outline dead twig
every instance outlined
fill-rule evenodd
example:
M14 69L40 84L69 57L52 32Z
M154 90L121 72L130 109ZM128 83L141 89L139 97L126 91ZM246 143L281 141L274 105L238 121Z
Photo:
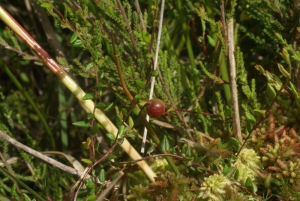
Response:
M1 138L12 144L14 146L21 149L30 154L41 159L42 160L60 169L71 174L76 175L81 177L86 173L77 170L73 168L63 164L41 153L23 144L12 138L4 132L0 131L0 138ZM88 176L89 178L89 175Z
M227 39L228 49L229 66L230 72L230 85L231 93L232 99L231 97L233 109L233 131L235 135L240 142L242 142L242 137L241 133L240 120L239 110L238 101L237 89L236 78L236 66L234 52L234 23L233 19L230 19L227 30L228 36L227 34L228 40Z

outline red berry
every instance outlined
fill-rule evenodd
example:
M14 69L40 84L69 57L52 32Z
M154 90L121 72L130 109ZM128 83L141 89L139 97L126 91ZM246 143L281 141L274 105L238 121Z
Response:
M151 101L150 99L146 105L146 111L149 116L153 118L156 118L164 114L165 109L165 105L163 101L159 99L151 99Z

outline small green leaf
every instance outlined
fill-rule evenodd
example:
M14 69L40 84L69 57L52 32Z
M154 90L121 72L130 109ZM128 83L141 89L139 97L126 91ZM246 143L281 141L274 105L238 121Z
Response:
M88 201L93 201L97 199L97 195L93 194L91 195L90 195L85 199Z
M288 78L290 79L291 77L290 78L290 73L287 72L284 67L280 64L278 64L278 67L280 71L282 74L283 75Z
M121 125L119 128L118 132L120 137L122 137L125 133L127 129L124 125Z
M81 161L87 164L92 164L92 161L88 159L84 158L82 159L81 160Z
M113 154L111 154L105 159L109 161L110 160L118 158L119 157Z
M87 95L86 93L82 99L83 100L93 100L94 98L94 94L90 93L87 93Z
M253 110L254 116L259 117L263 116L265 113L265 112L259 109L255 109Z
M23 192L23 197L25 201L32 201L29 196L28 196L24 193ZM2 200L0 196L0 200L4 201L6 200Z
M135 99L142 99L144 97L140 94L136 94L135 97Z
M118 114L116 122L116 126L119 127L121 126L123 122L122 118L121 118Z
M149 58L153 58L154 56L154 54L149 53L145 55L147 56L145 57Z
M16 190L16 184L14 183L10 190L10 194L14 197L18 196L17 195Z
M101 182L105 182L106 178L106 173L104 169L101 169L98 177L100 181Z
M23 81L27 83L31 82L30 81L30 80L27 75L26 73L22 73L21 72L20 77L22 80Z
M256 119L255 118L251 113L247 112L246 111L246 116L247 122L248 120L250 124L255 124L256 123Z
M291 66L290 57L289 52L288 54L288 50L285 46L282 51L282 52L279 53L283 58L288 65L289 66Z
M115 135L111 134L112 133L107 133L106 135L109 139L112 144L115 140Z
M139 113L139 109L138 108L134 108L133 110L133 114L138 115Z
M264 187L266 188L270 188L272 179L272 175L273 174L269 173L266 178L264 182Z
M134 122L132 118L131 117L130 115L128 119L128 124L130 128L133 128L134 124Z
M290 82L289 84L291 89L291 93L292 92L294 96L299 96L297 91L294 85Z
M158 70L153 70L152 75L154 77L156 77L158 74Z
M154 144L150 144L152 145L147 149L147 154L150 154L155 150L156 146L155 148Z
M239 178L239 171L238 169L235 171L234 178L236 180L240 179Z
M39 66L43 66L45 64L42 62L36 61L33 63Z
M170 144L168 139L164 134L164 136L160 144L159 145L162 152L167 152L170 148Z
M199 36L198 39L199 42L202 43L203 43L204 40L202 36Z
M106 87L105 85L101 83L97 83L95 86L96 89L98 90L103 88Z
M89 189L94 189L95 188L95 184L93 180L90 178L86 180L86 187Z
M71 123L75 126L81 127L84 128L88 128L90 125L90 123L85 121L79 121Z
M229 177L233 174L230 173L232 173L232 169L231 168L230 169L228 165L224 165L223 168L222 172L223 172L224 175Z
M208 41L211 46L215 47L216 43L216 42L211 36L207 35L207 37Z
M240 147L241 144L240 141L239 141L235 138L232 137L228 140L230 141L230 145L231 145L234 151L238 151Z
M86 72L93 68L94 66L93 62L91 62L87 64L85 71Z
M96 134L98 132L101 127L102 126L98 123L97 123L92 127L91 132L92 134Z
M104 109L106 106L106 104L102 102L99 102L96 104L96 108L100 109Z
M76 39L72 44L73 47L81 47L83 43L82 42L80 39Z
M142 38L144 42L149 43L150 43L151 39L151 34L144 30L142 32Z
M253 181L252 180L252 179L248 177L246 180L245 186L253 193L255 193L257 191L257 187Z
M88 114L87 117L88 120L90 120L94 118L94 114Z
M52 8L52 5L48 3L42 3L40 6L44 8Z
M108 111L114 104L113 102L105 108L104 107L104 111Z
M275 98L276 94L275 90L274 89L270 83L268 83L267 86L267 96L270 101L271 101Z
M122 108L122 110L121 110L123 115L127 115L127 109L126 108Z
M143 81L139 80L135 80L135 86L139 88L140 89L144 89L145 85L145 83Z
M74 32L70 39L70 43L72 43L77 39L78 35L75 33Z
M203 173L207 171L207 169L206 168L198 167L197 166L197 171L198 169L199 173Z
M260 65L255 65L255 68L260 72L263 74L265 74L265 72L264 68Z

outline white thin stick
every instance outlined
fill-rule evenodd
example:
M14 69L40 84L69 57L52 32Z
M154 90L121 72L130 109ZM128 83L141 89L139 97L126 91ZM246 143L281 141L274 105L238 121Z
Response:
M81 177L84 176L85 172L82 172L61 163L41 153L23 144L12 138L4 132L0 131L0 138L1 138L12 144L14 146L21 149L34 156L39 158L44 161L58 168L71 174L73 174ZM89 178L89 175L88 176Z
M242 137L241 133L240 120L239 110L238 103L237 86L236 81L236 66L234 52L234 23L233 19L231 19L228 24L228 29L227 27L228 35L228 55L229 59L230 79L230 84L232 100L233 110L233 131L239 141L242 142Z
M156 70L158 65L158 58L160 42L161 38L162 28L163 19L164 11L165 0L162 0L161 4L160 15L159 25L158 30L158 34L156 46L156 50L154 60L154 70ZM142 144L141 153L144 153L145 151L145 145L147 137L147 129L145 126L144 131ZM155 76L151 77L151 83L149 96L149 100L152 99L153 95L155 80ZM149 117L147 114L146 117L147 121L149 121Z

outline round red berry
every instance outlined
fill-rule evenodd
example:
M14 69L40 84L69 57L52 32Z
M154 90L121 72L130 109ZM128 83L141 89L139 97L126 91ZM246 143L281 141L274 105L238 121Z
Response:
M146 105L146 111L149 116L153 118L157 118L162 115L164 114L165 109L165 105L163 101L159 99L151 99L151 101L150 99Z

